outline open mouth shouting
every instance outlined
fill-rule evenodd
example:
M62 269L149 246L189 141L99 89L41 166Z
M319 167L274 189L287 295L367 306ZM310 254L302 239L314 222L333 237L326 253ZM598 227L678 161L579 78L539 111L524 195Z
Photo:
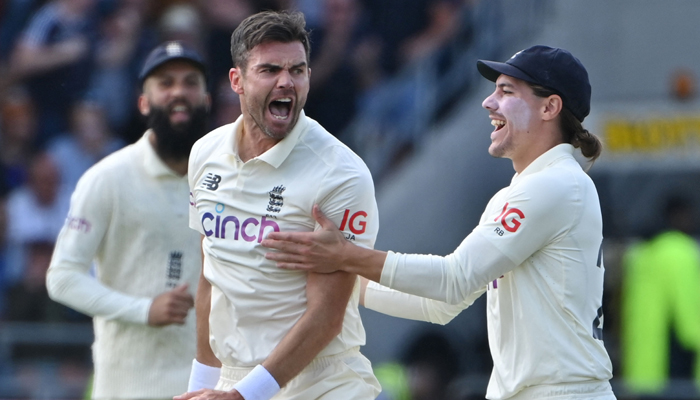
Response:
M293 102L291 97L284 97L277 99L271 101L268 107L270 113L275 120L285 121L290 118Z
M188 104L181 102L179 102L169 107L169 113L171 121L176 124L189 121L192 111Z

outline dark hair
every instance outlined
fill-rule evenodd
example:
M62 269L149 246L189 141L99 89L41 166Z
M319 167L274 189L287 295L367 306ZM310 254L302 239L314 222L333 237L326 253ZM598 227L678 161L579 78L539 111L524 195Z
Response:
M261 43L274 42L289 43L298 41L303 44L308 62L310 55L309 33L305 28L306 24L304 16L301 12L271 11L265 11L250 16L240 23L231 36L231 54L234 68L246 69L250 50Z
M576 148L580 148L583 155L593 161L599 157L602 151L602 143L598 137L584 128L582 124L564 104L560 116L560 122L559 127L562 133L562 140L566 143L572 144ZM545 98L557 93L550 89L543 86L526 82L531 88L536 96Z

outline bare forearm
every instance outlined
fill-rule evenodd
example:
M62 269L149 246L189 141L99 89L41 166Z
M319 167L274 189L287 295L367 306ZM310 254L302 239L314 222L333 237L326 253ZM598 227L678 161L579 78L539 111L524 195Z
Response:
M211 303L211 283L204 277L203 272L200 275L195 301L197 345L196 346L196 359L201 363L210 366L217 367L221 367L221 363L212 351L209 341L209 318Z
M273 351L263 364L281 387L298 374L341 332L347 304L357 279L355 275L351 275L344 272L337 272L330 274L318 274L310 273L307 282L307 310Z
M387 252L360 247L348 242L343 248L339 256L340 258L337 266L342 270L349 273L361 276L376 282L380 281L381 276L385 260L387 256Z
M284 338L263 363L264 367L268 370L278 383L282 387L303 370L332 340L338 333L338 331L329 329L329 317L307 312Z

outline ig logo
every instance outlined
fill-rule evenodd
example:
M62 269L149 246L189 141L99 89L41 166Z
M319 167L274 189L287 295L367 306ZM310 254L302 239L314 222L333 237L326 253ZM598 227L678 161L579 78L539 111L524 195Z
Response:
M506 202L501 213L493 220L497 222L500 220L503 227L506 231L511 232L516 232L519 227L521 226L521 222L516 218L524 219L525 217L522 211L516 208L508 208L509 204ZM501 236L505 233L499 228L496 228L496 232Z

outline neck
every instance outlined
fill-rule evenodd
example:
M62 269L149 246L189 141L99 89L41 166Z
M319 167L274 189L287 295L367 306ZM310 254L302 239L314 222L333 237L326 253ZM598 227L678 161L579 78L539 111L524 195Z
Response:
M550 132L542 129L540 136L530 138L530 146L515 157L511 158L514 168L517 173L521 173L525 169L536 159L554 147L562 143L561 135L555 132Z
M238 154L242 162L246 162L255 157L259 156L277 144L281 140L271 138L262 131L253 121L249 122L244 119L241 134L238 140Z
M188 169L188 158L178 159L165 159L159 156L164 163L172 170L176 173L181 176L186 176Z

